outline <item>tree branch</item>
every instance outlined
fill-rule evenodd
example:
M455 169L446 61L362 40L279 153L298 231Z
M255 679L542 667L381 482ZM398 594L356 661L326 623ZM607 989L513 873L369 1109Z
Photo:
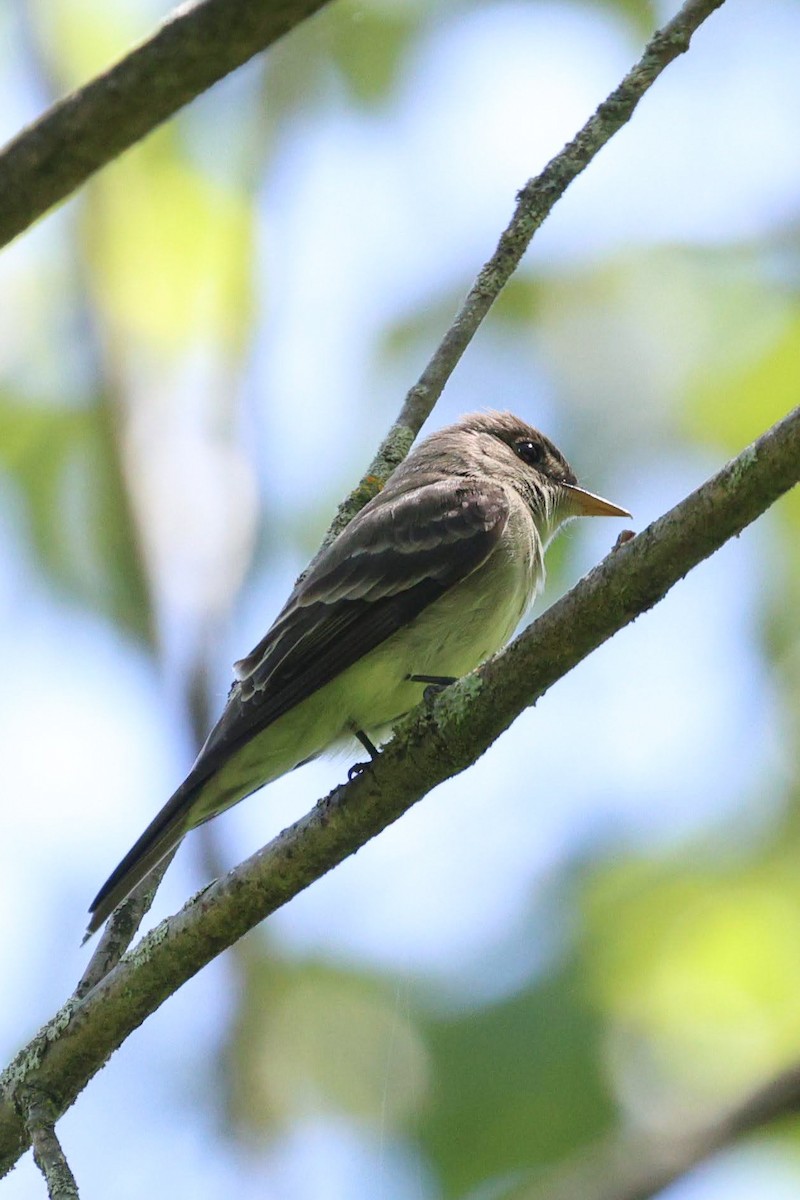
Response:
M72 998L0 1076L0 1174L8 1170L27 1146L28 1136L15 1103L21 1087L35 1085L49 1096L62 1113L123 1040L174 991L234 941L389 825L436 785L472 764L524 708L535 703L555 682L603 642L662 598L672 585L762 513L800 479L800 411L799 407L672 510L609 556L502 653L407 717L381 756L349 784L338 788L274 841L190 901L177 915L159 925L83 999Z
M46 1182L50 1200L79 1200L76 1182L55 1132L55 1117L52 1105L42 1093L33 1086L22 1090L21 1100L25 1116L25 1124L32 1143L34 1159Z
M160 27L156 33L105 72L57 103L0 151L0 246L4 245L83 184L94 172L114 159L190 101L325 5L328 0L204 0L196 5L184 5Z
M419 378L407 394L399 414L358 486L341 505L322 545L326 547L382 485L407 454L415 438L441 394L449 378L490 309L519 264L532 239L564 192L620 128L630 120L639 102L656 79L675 58L688 50L694 32L725 0L686 0L676 16L652 37L640 59L576 135L536 177L530 179L518 193L515 211L492 256L482 267L453 322Z
M90 992L116 965L132 942L144 918L151 907L164 876L177 851L177 845L149 872L114 911L106 923L93 954L76 987L74 994L76 998L81 998ZM90 938L87 933L83 940L84 945Z

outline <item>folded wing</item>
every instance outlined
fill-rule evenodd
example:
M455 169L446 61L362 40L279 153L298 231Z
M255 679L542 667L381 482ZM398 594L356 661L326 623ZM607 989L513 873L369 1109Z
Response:
M495 548L508 520L508 502L503 489L486 480L451 479L430 482L394 496L380 496L364 508L314 565L295 591L265 637L246 658L236 664L237 677L224 713L212 731L188 776L115 870L92 903L89 932L93 932L142 878L170 851L198 819L192 811L204 786L240 747L414 619L436 599L483 564ZM204 808L200 821L214 814L214 808ZM264 781L255 777L252 791Z

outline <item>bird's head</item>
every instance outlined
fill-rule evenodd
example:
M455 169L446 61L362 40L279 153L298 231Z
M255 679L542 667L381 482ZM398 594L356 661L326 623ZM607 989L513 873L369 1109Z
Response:
M510 482L523 496L530 508L545 545L563 522L577 516L602 516L631 517L628 511L582 488L565 457L546 436L511 413L491 411L464 417L456 427L475 435L474 449L480 457L482 469L488 474L498 475Z

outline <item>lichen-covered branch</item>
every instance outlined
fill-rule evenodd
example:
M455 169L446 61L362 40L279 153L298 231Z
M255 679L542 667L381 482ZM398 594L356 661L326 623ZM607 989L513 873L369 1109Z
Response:
M761 514L800 479L800 411L799 407L672 510L609 556L500 655L410 714L379 758L350 783L335 790L302 819L244 863L191 900L181 912L155 929L80 1001L73 997L0 1076L0 1174L10 1168L27 1145L28 1137L15 1100L21 1086L38 1086L63 1112L123 1040L171 994L225 948L388 826L437 784L470 766L517 716L598 646L660 600L680 578Z
M156 865L153 869L118 907L106 923L90 960L75 989L75 997L82 998L115 966L135 937L141 923L151 906L165 874L177 850L177 846ZM84 938L85 943L89 937L88 933Z
M46 1182L49 1200L79 1200L77 1185L55 1131L55 1117L52 1104L36 1087L20 1088L19 1098L25 1117L25 1124L32 1143L34 1159Z
M125 151L194 98L274 42L329 0L203 0L195 5L183 5L152 36L103 73L60 101L0 150L0 247L8 242L82 185L93 173Z

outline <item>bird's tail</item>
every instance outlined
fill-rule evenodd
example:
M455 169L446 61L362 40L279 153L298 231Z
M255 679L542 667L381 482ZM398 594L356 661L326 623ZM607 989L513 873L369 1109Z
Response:
M189 812L198 786L188 786L188 779L175 793L146 829L103 885L90 906L90 918L84 941L94 934L114 910L149 873L180 841L191 826Z

